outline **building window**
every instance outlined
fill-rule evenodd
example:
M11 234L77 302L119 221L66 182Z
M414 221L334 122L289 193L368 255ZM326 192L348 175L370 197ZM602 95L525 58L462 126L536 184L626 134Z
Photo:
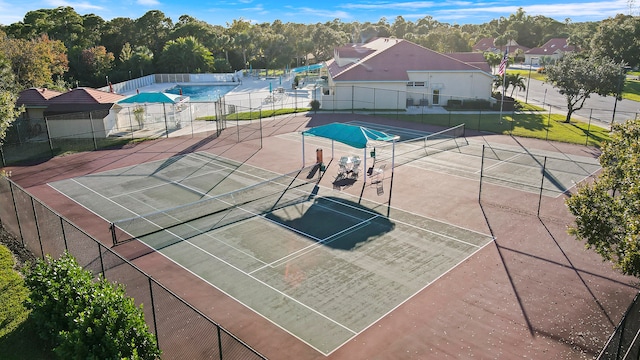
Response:
M436 90L438 89L434 90L433 91L432 101L433 105L439 105L439 96L440 90Z
M425 87L426 85L427 84L423 81L409 81L411 82L407 82L407 87Z

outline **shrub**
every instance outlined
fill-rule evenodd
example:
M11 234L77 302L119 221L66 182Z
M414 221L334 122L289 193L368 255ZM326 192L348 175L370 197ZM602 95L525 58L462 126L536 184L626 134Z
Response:
M467 109L472 109L476 110L485 109L489 109L491 108L491 104L488 100L480 99L468 99L470 100L465 100L462 105L462 108Z
M316 111L320 109L320 102L317 100L312 100L309 104L311 110Z
M39 335L53 344L54 351L60 358L71 359L105 359L109 358L154 359L160 355L155 338L148 330L141 307L136 307L132 299L125 296L124 287L114 285L101 277L96 281L91 273L82 269L71 255L66 253L58 260L53 260L48 256L45 261L39 260L34 267L25 269L26 275L26 283L31 292L27 305L32 311L32 315L40 330Z
M447 103L447 107L453 109L458 109L462 107L462 100L456 99L449 99Z

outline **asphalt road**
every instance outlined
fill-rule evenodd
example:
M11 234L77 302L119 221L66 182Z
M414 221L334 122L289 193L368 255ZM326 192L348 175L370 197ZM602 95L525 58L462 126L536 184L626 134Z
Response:
M603 97L593 93L585 102L583 108L572 115L572 118L579 118L585 121L590 121L599 122L610 126L611 122L614 117L614 105L615 107L615 122L623 122L630 118L635 118L640 115L640 102L624 99L616 102L614 96ZM548 83L532 79L531 80L525 79L525 83L529 81L528 91L522 91L514 92L513 96L522 101L525 101L533 105L542 106L547 110L551 105L551 111L555 113L561 112L566 114L567 106L565 96L561 95L558 90Z

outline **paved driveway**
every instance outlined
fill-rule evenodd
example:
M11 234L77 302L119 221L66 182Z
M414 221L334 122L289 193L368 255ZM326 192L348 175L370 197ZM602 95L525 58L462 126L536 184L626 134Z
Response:
M597 95L592 95L586 101L583 108L574 114L588 121L589 119L609 125L612 122L614 105L616 109L615 116L615 122L622 122L630 118L635 118L640 111L640 103L635 101L625 99L620 101L615 102L615 97L611 96L605 97ZM555 88L551 84L536 80L531 79L529 83L529 90L514 92L514 96L520 100L539 106L543 106L547 109L551 106L553 112L560 111L566 112L567 106L565 97ZM529 80L525 79L525 84Z

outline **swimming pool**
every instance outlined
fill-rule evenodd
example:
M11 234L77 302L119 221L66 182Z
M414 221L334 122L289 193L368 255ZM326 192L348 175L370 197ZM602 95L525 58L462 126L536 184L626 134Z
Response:
M236 87L236 85L178 85L165 91L166 93L179 94L182 90L182 95L189 96L192 102L210 102L217 101L220 97L225 95Z

